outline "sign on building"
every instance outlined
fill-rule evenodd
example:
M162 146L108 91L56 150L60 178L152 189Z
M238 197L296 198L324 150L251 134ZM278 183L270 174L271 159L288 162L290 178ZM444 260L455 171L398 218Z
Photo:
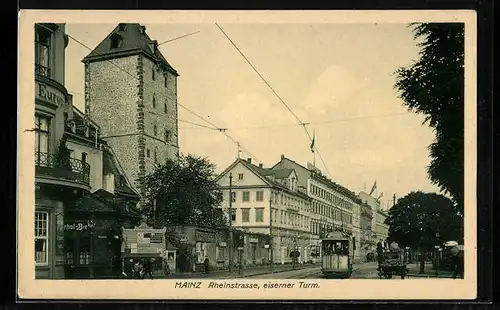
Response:
M166 243L165 236L166 228L160 229L156 229L145 226L140 226L132 229L122 229L123 242L122 243L122 253L130 255L144 255L159 256L166 251Z

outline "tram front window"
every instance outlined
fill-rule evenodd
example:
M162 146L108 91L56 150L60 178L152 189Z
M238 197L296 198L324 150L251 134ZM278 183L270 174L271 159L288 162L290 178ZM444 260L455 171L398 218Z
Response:
M323 245L323 254L326 255L334 255L332 254L341 255L348 255L349 249L349 245L347 241L333 241L329 242L324 242Z

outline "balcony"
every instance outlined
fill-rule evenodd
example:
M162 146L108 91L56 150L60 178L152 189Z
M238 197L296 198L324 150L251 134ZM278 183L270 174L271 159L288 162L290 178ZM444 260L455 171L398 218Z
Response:
M70 158L63 164L59 163L55 154L39 152L35 152L35 171L36 177L45 177L82 184L82 185L89 186L90 176L90 165L87 163L77 159Z
M51 78L51 68L35 63L35 74L41 76L48 77L46 78Z

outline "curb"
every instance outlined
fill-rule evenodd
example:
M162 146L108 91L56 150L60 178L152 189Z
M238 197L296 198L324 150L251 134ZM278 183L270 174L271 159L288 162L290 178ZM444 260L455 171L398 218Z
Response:
M271 272L270 271L261 273L251 274L246 275L242 275L242 278L250 277L255 276L270 274L282 273L283 272L294 271L298 270L307 269L307 267L300 267L302 268L289 269L285 269L277 271Z

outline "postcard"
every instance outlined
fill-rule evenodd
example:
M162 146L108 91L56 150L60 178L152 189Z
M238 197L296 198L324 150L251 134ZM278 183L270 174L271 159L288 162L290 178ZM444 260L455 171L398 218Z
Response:
M476 16L474 11L46 11L24 10L19 13L18 190L18 297L44 299L254 300L473 299L476 295L477 270L476 237Z

